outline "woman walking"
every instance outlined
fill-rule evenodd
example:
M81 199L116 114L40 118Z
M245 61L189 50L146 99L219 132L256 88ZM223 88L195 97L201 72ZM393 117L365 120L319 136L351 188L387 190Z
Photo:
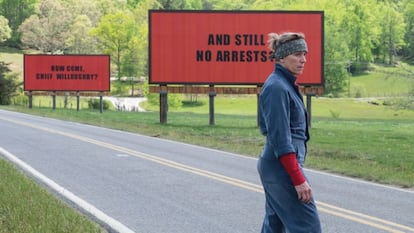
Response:
M259 99L259 124L261 133L267 138L258 163L258 170L265 193L266 200L265 215L261 232L266 233L320 233L321 229L319 217L313 197L312 190L304 174L303 169L306 153L306 143L309 139L306 110L304 106L302 96L296 83L297 76L303 73L308 48L303 33L287 32L282 34L270 33L268 42L272 57L275 61L275 69L269 76L262 87Z

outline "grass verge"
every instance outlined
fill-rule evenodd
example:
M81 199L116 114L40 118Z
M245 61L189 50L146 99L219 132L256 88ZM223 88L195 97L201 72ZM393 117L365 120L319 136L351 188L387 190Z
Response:
M45 233L102 233L106 231L83 215L80 214L55 197L38 184L34 182L13 166L7 161L0 158L0 233L7 233L11 232L26 233L40 232Z

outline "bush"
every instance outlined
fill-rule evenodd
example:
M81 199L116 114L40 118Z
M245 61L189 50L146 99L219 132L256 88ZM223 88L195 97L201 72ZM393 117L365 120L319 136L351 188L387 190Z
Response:
M20 94L14 97L13 97L12 101L14 105L27 106L28 106L29 102L28 98L24 93L20 93Z
M168 105L168 109L179 109L182 107L183 103L183 94L172 93L168 93L167 96ZM148 104L152 106L159 106L160 104L159 94L157 93L150 93L149 90L149 86L148 81L144 83L143 87L143 91L144 95L147 99Z
M367 73L370 69L370 64L367 62L354 62L356 63L352 63L350 67L350 72L354 75L358 75Z
M116 96L127 96L129 95L129 91L130 85L128 83L120 81L112 81L111 84L111 95Z
M356 98L360 98L365 96L366 91L364 87L359 85L355 85L354 88L354 97Z
M88 105L89 109L100 109L100 99L92 98L91 97L88 101ZM108 100L104 100L102 101L103 109L105 110L109 109L110 103Z
M173 94L169 93L167 96L168 105L168 109L176 110L181 108L183 104L182 99L183 99L183 95L181 94ZM159 106L160 104L159 98L159 94L155 93L149 93L146 95L147 101L148 103L153 106Z
M21 85L21 84L18 80L18 75L14 73L10 73L11 70L9 69L8 64L4 62L0 62L0 104L3 105L7 105L11 104L11 99L15 96L17 95L17 91Z

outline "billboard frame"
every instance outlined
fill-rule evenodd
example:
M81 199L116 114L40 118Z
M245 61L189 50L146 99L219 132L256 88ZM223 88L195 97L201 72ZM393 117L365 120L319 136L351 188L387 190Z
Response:
M148 49L149 71L149 84L168 85L172 84L175 85L252 85L261 86L264 82L264 80L259 82L239 82L235 81L229 82L212 82L203 80L191 81L190 82L184 81L178 78L179 81L171 81L171 76L165 80L158 77L154 79L154 64L153 46L157 46L153 41L153 19L154 15L159 13L174 14L195 14L199 13L204 14L233 14L237 15L242 14L279 14L279 16L296 14L301 15L319 15L320 19L320 31L318 32L320 35L320 54L317 55L320 57L320 67L318 75L320 75L319 79L315 82L309 83L299 81L301 86L318 86L323 87L325 82L324 77L324 11L261 11L263 10L257 11L252 10L244 11L217 10L149 10L149 42ZM270 62L268 65L270 74L272 66Z
M110 65L111 61L110 55L104 54L24 54L23 62L24 78L24 91L28 92L39 91L65 91L69 92L71 91L86 92L110 92ZM95 86L84 88L78 88L80 89L72 88L50 88L54 83L49 84L50 86L45 87L35 88L34 76L30 80L28 76L34 74L34 72L30 72L30 74L28 74L27 70L27 62L29 62L25 59L30 57L50 57L52 61L55 57L66 57L64 58L74 57L75 60L77 56L78 57L94 57L105 58L105 62L108 61L107 67L95 67L93 68L106 69L103 73L108 75L108 77L102 77L108 80L102 80L102 88L95 88ZM42 70L41 74L48 78L53 82L53 78L58 78L53 76L53 74L57 74L58 71L53 71L49 70L46 74L47 71ZM62 70L61 72L65 74L71 74L72 72L75 74L81 74L81 71L68 71ZM65 64L60 64L56 63L51 66L67 65ZM52 64L51 61L47 61L47 64ZM30 81L30 86L27 85L29 79ZM48 74L52 76L47 77L47 73ZM63 67L66 69L68 67Z

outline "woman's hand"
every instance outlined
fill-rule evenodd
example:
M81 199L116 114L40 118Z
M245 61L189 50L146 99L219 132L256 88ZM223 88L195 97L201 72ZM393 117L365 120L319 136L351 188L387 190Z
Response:
M299 200L305 203L309 203L312 199L312 190L310 186L307 181L306 181L301 184L296 186L295 185L296 192L297 190L298 198Z

